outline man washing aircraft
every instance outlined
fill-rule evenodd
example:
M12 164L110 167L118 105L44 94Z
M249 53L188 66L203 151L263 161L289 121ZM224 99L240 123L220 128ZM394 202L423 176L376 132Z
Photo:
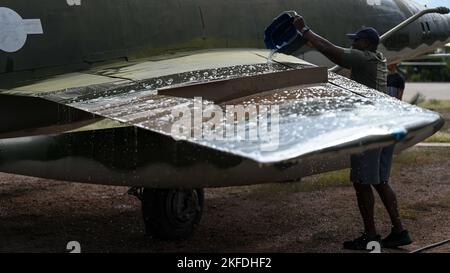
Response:
M396 195L388 183L389 179L392 156L384 156L383 149L375 149L351 156L351 177L356 193L359 208L364 224L364 231L363 235L353 240L344 242L344 248L354 250L366 250L367 244L372 241L380 241L383 247L391 248L411 244L411 240L408 231L403 228L398 209ZM387 72L386 59L382 53L377 50L380 39L377 31L371 27L363 28L356 33L347 35L353 41L352 48L342 48L333 44L326 39L314 33L306 24L304 19L300 16L296 16L294 24L312 46L336 64L351 70L351 79L383 93L387 93ZM377 233L374 220L374 197L371 186L376 189L388 212L392 223L391 233L383 240Z
M402 100L404 92L405 86L405 81L398 71L397 66L397 64L392 64L388 66L389 73L387 77L387 82L388 94L393 97L398 98L396 99Z

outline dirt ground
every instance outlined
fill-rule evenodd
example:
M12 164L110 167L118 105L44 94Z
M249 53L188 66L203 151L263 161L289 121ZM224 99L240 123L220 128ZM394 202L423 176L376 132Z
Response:
M263 252L345 252L341 247L343 241L358 235L362 227L352 186L347 182L347 170L330 175L307 178L301 183L279 184L206 190L205 208L200 227L190 240L175 242L165 242L145 237L139 202L135 197L126 195L127 188L68 183L0 173L0 252L67 252L66 245L68 241L79 241L83 252L192 252L196 253ZM398 195L402 215L406 226L413 236L414 243L404 248L387 252L406 252L450 238L450 148L414 148L396 157L392 179L392 184ZM390 227L387 215L377 197L376 215L379 231L384 237L389 231ZM450 245L445 245L430 252L450 252Z

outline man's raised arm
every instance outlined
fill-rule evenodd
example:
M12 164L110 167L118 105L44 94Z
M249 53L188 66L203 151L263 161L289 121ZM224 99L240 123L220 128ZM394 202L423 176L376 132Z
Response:
M316 49L337 65L343 66L343 60L344 48L335 45L326 39L315 33L307 27L303 17L297 15L294 20L294 24L297 28L302 34L312 45Z

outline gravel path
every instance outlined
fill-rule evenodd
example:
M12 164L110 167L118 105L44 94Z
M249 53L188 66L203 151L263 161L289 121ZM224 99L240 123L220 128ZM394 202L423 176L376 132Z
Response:
M193 237L187 240L178 242L164 242L144 237L139 201L125 194L127 188L68 183L6 174L0 174L0 252L66 252L66 244L70 241L80 241L83 252L295 252L344 252L341 247L342 241L357 236L362 226L357 209L353 188L349 185L339 185L314 188L306 191L298 190L297 184L286 184L274 186L257 186L206 190L205 209L201 225ZM414 148L403 155L395 166L392 184L397 192L406 227L410 230L414 240L412 245L392 252L407 252L450 237L450 153L430 148ZM386 235L390 229L388 218L378 198L375 212L380 234ZM450 244L431 251L438 252L450 252Z

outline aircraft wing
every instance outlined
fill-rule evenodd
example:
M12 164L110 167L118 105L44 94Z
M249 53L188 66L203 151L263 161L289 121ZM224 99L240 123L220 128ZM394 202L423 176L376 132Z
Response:
M103 129L118 126L133 126L197 145L248 159L265 164L272 164L300 159L311 155L330 152L358 152L373 147L384 146L398 142L405 146L411 146L436 132L443 123L439 114L401 102L381 93L293 57L280 54L273 65L267 65L267 50L227 50L200 53L160 60L155 59L119 66L104 66L81 73L76 73L52 78L45 81L4 91L2 94L26 95L52 102L93 115L97 123L99 117L106 118L100 126L87 128ZM224 132L230 126L234 126L236 138L221 138L223 131L210 131L205 135L202 125L211 120L212 116L200 116L201 123L188 128L180 128L182 113L188 111L194 117L199 107L203 109L223 109ZM231 124L225 122L227 105L241 105L247 108L249 116L265 107L270 113L271 119L267 127L261 128L260 124L245 120L238 120ZM258 134L251 135L254 128Z

